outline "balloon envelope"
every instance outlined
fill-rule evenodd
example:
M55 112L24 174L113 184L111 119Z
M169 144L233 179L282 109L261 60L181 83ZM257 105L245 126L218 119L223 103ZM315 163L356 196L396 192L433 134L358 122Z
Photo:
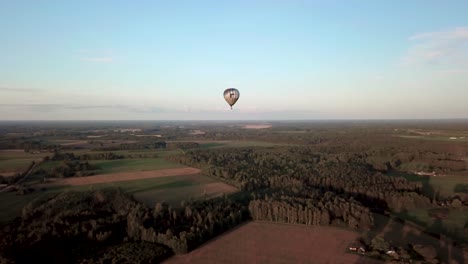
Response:
M232 106L236 103L240 96L240 94L238 90L234 88L229 88L225 90L223 96L224 94L224 98L226 101L231 107L232 110Z

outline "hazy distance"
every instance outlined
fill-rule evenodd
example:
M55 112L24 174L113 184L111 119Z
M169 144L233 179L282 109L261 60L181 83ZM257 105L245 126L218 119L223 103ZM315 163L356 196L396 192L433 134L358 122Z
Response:
M0 120L116 120L175 119L179 120L346 119L468 118L467 90L468 80L468 1L390 1L386 2L366 1L327 2L323 1L206 1L199 1L51 1L2 1L0 7ZM232 111L224 100L221 93L229 87L237 87L242 95Z

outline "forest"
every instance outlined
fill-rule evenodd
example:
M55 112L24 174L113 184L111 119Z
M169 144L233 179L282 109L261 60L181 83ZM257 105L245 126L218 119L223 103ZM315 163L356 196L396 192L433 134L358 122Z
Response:
M106 190L79 192L66 192L36 201L23 208L21 216L3 228L0 234L0 263L29 263L41 260L50 263L94 263L98 261L123 261L130 264L132 259L139 258L154 264L174 253L179 254L185 253L211 238L233 227L246 220L248 216L248 209L242 204L223 198L205 201L184 202L178 209L163 203L156 204L155 208L148 208L118 190ZM118 249L131 253L129 255L111 254Z

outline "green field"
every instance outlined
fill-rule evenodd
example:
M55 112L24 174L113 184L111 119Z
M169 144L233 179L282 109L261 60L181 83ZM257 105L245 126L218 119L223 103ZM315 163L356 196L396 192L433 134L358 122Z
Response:
M395 219L394 218L378 214L374 214L374 226L370 231L366 231L363 235L369 242L374 236L380 235L393 246L397 247L400 246L404 247L410 244L415 244L432 245L445 262L442 263L448 263L447 260L449 257L447 244L423 231L426 228L413 224L415 221L411 221L404 223ZM464 254L460 247L451 247L451 258L459 261L459 256ZM431 232L430 228L428 231Z
M179 154L183 152L180 150L157 150L153 149L143 150L128 150L106 151L94 151L87 149L83 149L81 150L74 150L69 152L73 152L75 155L94 154L98 154L107 153L111 152L117 155L122 155L126 157L130 156L130 155L134 156L141 155L146 155L148 156L157 155L157 157L164 157Z
M444 234L456 240L461 243L468 243L468 235L464 231L465 226L468 221L468 210L461 208L453 209L455 208L447 208L435 207L433 208L420 208L416 209L400 214L395 214L400 218L412 222L421 226L425 227L428 232ZM433 209L443 210L447 210L448 213L446 218L442 219L434 218L429 214L430 210L435 210Z
M0 172L9 172L16 171L21 172L27 168L31 163L33 161L39 161L50 153L44 153L32 154L27 152L21 151L0 151Z
M393 176L398 176L403 177L410 181L414 181L423 183L423 191L425 195L432 198L435 192L439 193L441 197L446 197L454 195L456 193L455 188L457 185L461 185L468 184L468 175L459 175L437 176L422 176L404 172L391 172L386 175Z
M26 158L27 159L40 159L48 155L51 155L51 153L37 153L33 154L28 152L20 151L9 151L1 150L0 153L0 160L22 159Z
M446 195L451 195L456 193L455 188L457 185L462 184L468 184L468 175L448 175L450 176L431 177L429 181L430 184L436 188L436 190L440 190L441 195L448 196Z
M132 159L110 160L102 160L90 161L89 160L90 164L98 166L100 169L95 173L100 174L104 174L124 172L142 171L163 169L176 168L180 168L185 166L160 158L150 159L146 159Z
M174 168L180 168L185 166L179 164L168 161L162 158L144 158L142 159L129 159L107 160L93 160L87 161L92 165L99 167L99 169L95 171L95 174L105 174L125 172L143 171ZM40 164L36 169L42 169L49 170L57 166L59 166L62 161L48 161Z
M35 159L28 159L24 158L26 159L18 159L4 160L0 160L0 175L2 171L7 172L16 171L21 172L27 168Z
M22 196L18 196L13 192L0 193L0 224L11 220L20 214L23 207L32 200L54 194L69 190L82 191L93 189L110 188L119 188L128 193L133 194L135 198L149 206L153 207L155 203L165 201L175 206L179 206L181 201L190 199L204 197L210 198L224 194L223 192L216 189L211 188L205 193L206 188L203 187L211 183L217 183L213 179L200 175L183 175L181 176L172 176L148 179L97 184L77 186L57 187L47 187L46 190L38 190L30 194Z
M200 144L200 148L216 148L237 147L267 147L285 145L287 144L274 143L270 142L258 141L243 141L225 140L221 140L219 141L192 141Z
M52 192L35 192L25 196L17 196L15 192L5 192L0 194L0 225L12 220L16 217L20 215L23 207L31 201L38 198L42 197L51 193Z

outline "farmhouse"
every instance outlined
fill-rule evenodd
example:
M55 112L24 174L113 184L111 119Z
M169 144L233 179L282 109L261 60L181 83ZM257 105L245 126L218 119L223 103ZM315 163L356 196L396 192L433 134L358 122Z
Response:
M364 254L366 252L365 245L358 241L359 242L354 242L354 243L350 245L348 249L351 251L356 252L360 254Z
M386 252L386 254L394 258L395 259L399 259L399 257L398 252L397 254L395 250L390 250Z

